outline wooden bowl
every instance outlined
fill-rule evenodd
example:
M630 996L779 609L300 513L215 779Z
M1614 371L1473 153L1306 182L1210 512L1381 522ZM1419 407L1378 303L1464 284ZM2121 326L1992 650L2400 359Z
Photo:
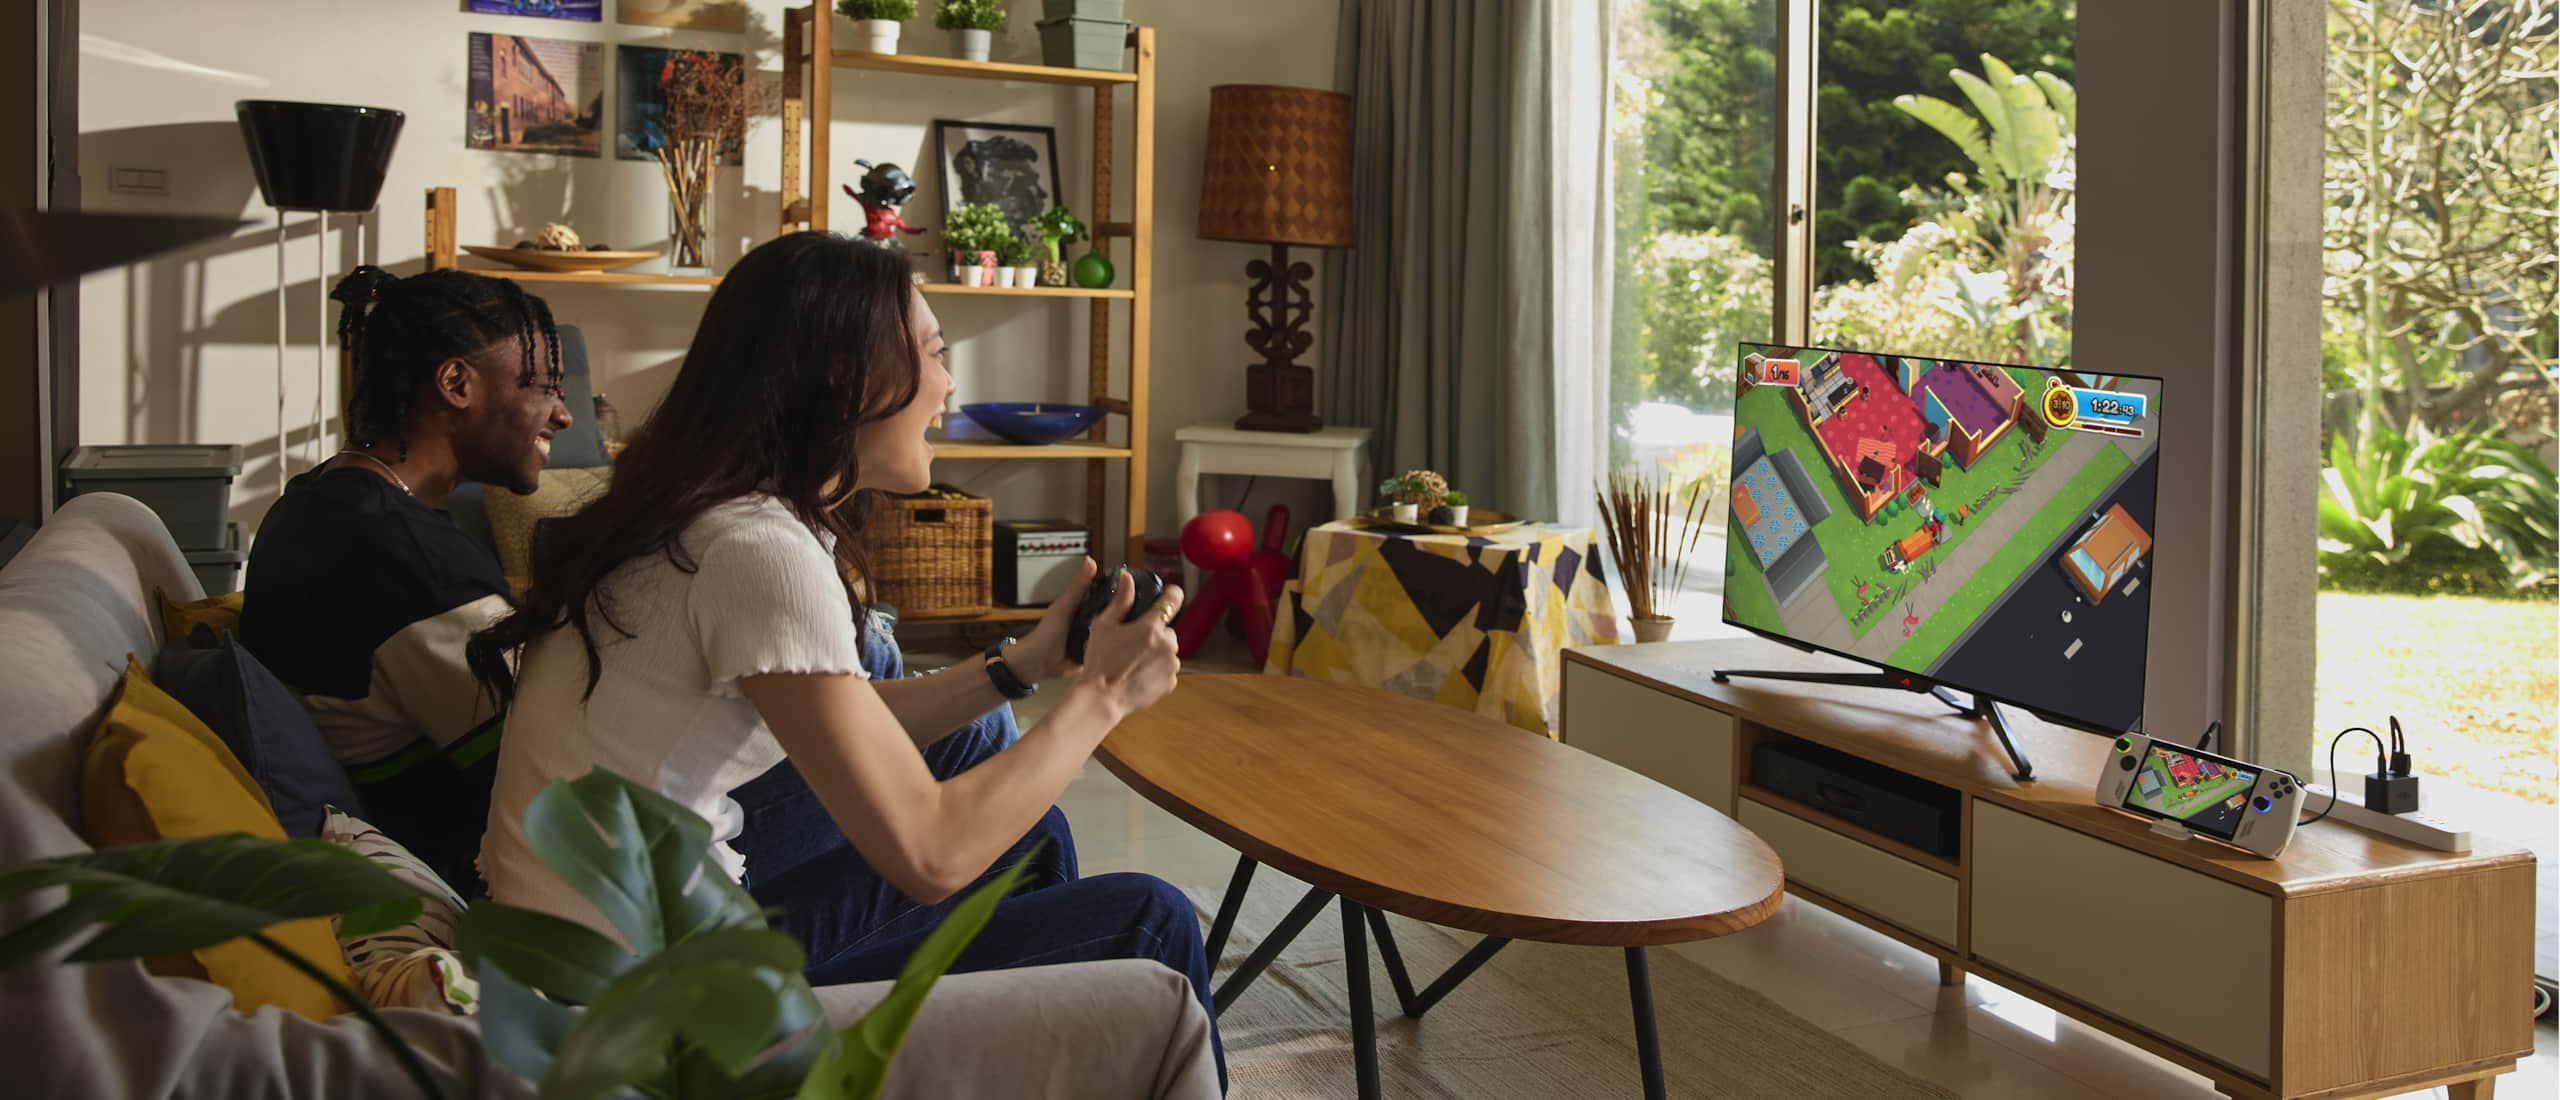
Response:
M585 273L600 272L642 262L660 256L660 250L607 250L563 251L463 245L463 249L474 256L526 270L559 273Z

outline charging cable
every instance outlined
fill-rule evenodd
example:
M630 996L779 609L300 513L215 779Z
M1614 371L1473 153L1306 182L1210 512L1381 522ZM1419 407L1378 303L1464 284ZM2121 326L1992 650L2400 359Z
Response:
M2355 726L2340 731L2333 739L2329 753L2330 785L2330 799L2318 814L2302 820L2301 825L2307 825L2322 820L2336 807L2340 784L2336 762L2338 745L2351 734L2362 733L2374 740L2377 752L2376 772L2387 774L2388 763L2387 758L2392 749L2381 736L2367 727ZM2390 723L2396 737L2399 733L2397 718L2393 717ZM2405 763L2407 755L2402 751L2398 759Z

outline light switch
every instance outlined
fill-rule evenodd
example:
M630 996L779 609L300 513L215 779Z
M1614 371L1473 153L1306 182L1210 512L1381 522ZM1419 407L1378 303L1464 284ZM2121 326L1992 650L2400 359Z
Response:
M109 192L124 194L164 196L168 194L166 172L157 169L122 167L110 167Z

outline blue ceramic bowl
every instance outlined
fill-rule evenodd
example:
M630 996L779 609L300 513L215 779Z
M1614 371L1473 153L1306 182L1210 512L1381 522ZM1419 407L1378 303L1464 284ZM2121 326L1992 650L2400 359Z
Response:
M968 419L1003 439L1020 444L1043 445L1064 441L1082 432L1101 419L1106 411L1098 407L1055 403L996 402L964 404L961 411Z

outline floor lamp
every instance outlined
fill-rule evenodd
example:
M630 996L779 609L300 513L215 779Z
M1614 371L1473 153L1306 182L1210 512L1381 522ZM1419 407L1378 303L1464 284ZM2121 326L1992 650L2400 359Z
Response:
M329 262L327 256L328 215L333 212L356 214L357 255L363 254L366 215L374 208L406 115L383 108L245 99L234 105L263 200L277 211L276 362L277 429L276 478L279 497L286 482L288 443L285 405L287 340L286 214L306 210L316 214L315 388L311 449L313 463L325 457Z

